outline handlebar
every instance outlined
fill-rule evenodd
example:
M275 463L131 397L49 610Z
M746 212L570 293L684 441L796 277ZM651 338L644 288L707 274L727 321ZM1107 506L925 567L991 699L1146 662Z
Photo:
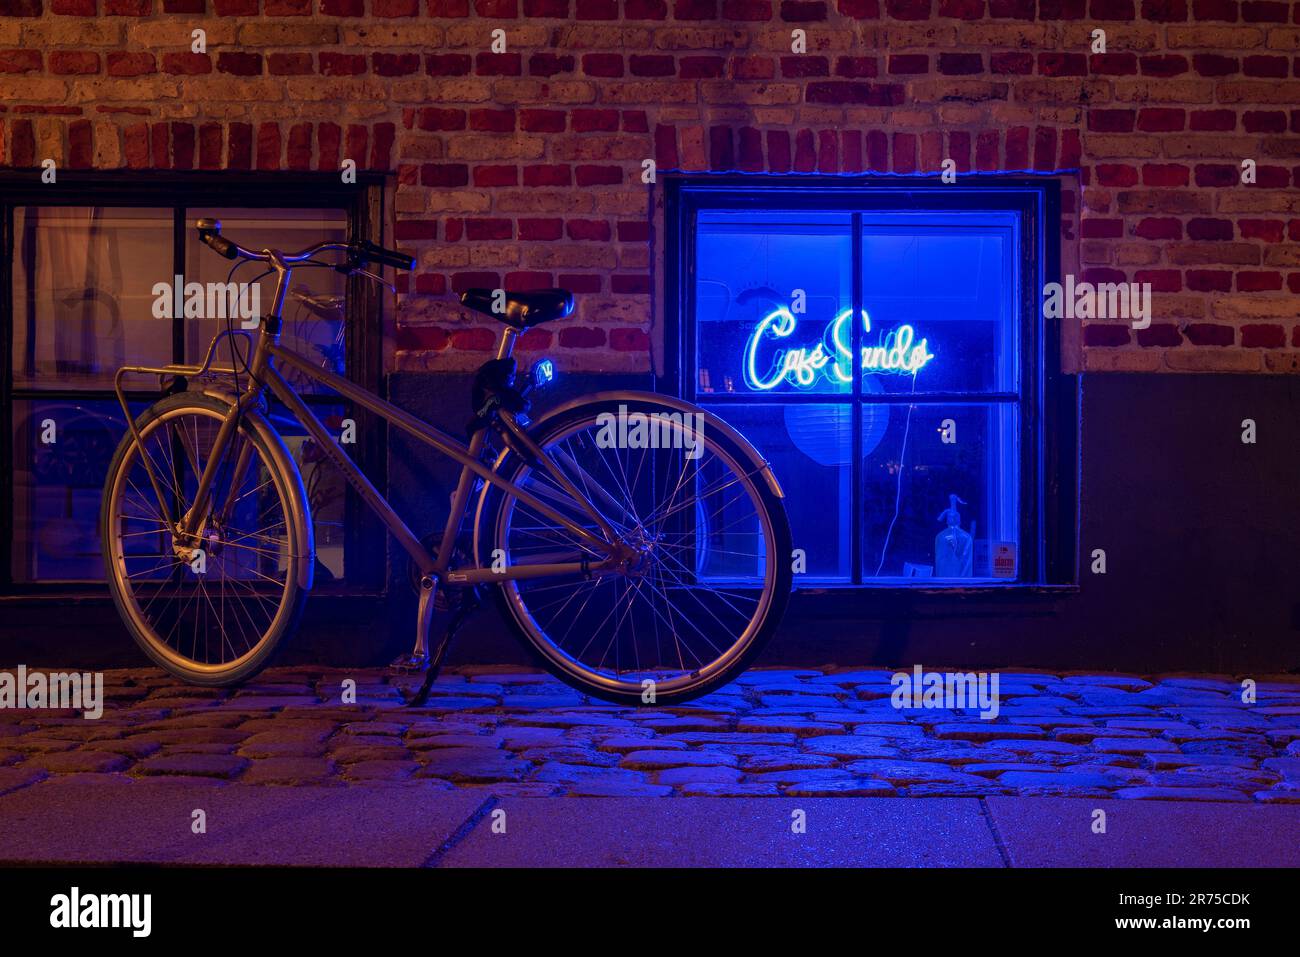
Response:
M322 251L344 251L347 255L346 265L334 267L344 272L371 262L409 271L414 268L414 257L364 240L348 242L322 242L293 254L285 254L268 248L259 252L245 248L221 235L221 223L218 219L200 218L195 223L201 241L227 259L243 258L268 263L277 268L310 259Z

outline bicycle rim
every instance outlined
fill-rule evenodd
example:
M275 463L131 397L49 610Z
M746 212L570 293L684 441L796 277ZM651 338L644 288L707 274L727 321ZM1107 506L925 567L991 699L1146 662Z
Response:
M222 456L198 536L187 540L176 534L177 518L192 508L200 474L210 458L225 412L197 405L186 405L167 410L140 428L141 441L165 499L159 502L138 446L129 441L111 483L105 523L110 576L122 610L139 639L158 662L191 678L215 678L244 671L267 654L293 615L298 587L291 521L292 498L283 471L271 458L273 454L247 426L238 430ZM242 456L246 459L241 475L235 475Z
M502 589L508 612L548 664L599 694L652 700L659 695L682 696L714 684L739 666L772 612L779 577L776 527L761 494L758 470L710 433L695 436L701 451L695 460L686 455L686 436L675 449L671 423L659 449L602 447L597 438L602 423L594 410L542 440L541 445L620 537L636 543L640 558L634 571L582 579L545 579L505 582ZM507 498L498 513L494 538L507 564L592 560L603 557L562 526L514 498ZM542 468L522 465L514 481L597 536L599 527Z

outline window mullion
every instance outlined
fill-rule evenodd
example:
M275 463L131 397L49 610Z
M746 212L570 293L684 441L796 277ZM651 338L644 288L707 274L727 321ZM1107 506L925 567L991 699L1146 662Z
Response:
M851 311L849 322L851 333L852 402L851 407L850 475L851 555L850 581L857 585L863 583L862 554L864 523L862 493L864 464L862 460L862 378L859 358L862 353L862 332L860 317L863 309L862 214L856 210L851 217Z

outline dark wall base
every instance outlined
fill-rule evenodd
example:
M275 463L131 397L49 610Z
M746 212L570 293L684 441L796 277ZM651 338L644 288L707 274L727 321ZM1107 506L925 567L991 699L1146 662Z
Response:
M1077 589L929 595L897 590L798 591L785 623L762 660L769 665L849 664L972 668L1021 667L1149 672L1190 671L1251 674L1300 670L1300 381L1293 377L1142 375L1092 375L1082 380L1080 578ZM143 661L105 600L73 604L0 602L0 663L89 668L133 666ZM317 596L309 604L304 627L280 661L356 665L385 663L413 644L414 598L400 553L391 564L388 595L354 600ZM390 437L389 476L394 505L420 535L442 529L456 473L401 435ZM469 417L468 376L397 375L390 387L396 403L459 435ZM451 655L451 663L526 663L528 659L490 604L469 624ZM647 377L573 376L558 381L554 399L600 388L648 388ZM1254 419L1258 439L1252 446L1241 442L1243 419ZM1091 573L1093 549L1106 550L1106 574ZM786 477L787 494L797 494L798 481Z

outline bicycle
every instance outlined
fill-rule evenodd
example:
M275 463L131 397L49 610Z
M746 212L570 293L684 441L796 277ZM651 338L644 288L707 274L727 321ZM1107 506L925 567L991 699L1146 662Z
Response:
M563 402L531 422L531 396L543 389L551 365L542 359L521 383L512 347L526 329L570 315L574 297L563 289L524 292L472 289L460 294L461 304L503 322L495 354L475 375L467 443L463 443L280 343L283 305L293 269L307 263L385 281L366 266L413 269L412 257L363 240L318 243L296 253L247 249L222 236L218 219L197 220L200 240L228 259L263 263L278 279L272 307L252 332L228 327L213 338L201 365L124 366L114 382L129 427L114 456L105 482L101 527L110 593L129 631L151 661L191 684L235 685L260 671L295 627L313 582L313 523L300 472L267 415L268 392L294 417L383 523L414 565L419 587L414 650L394 665L426 674L415 703L426 699L452 636L490 587L514 633L554 676L596 697L625 704L668 703L706 694L746 668L778 627L791 589L791 538L780 486L767 462L736 430L709 413L676 398L639 391L603 391ZM286 380L279 367L324 386L462 466L441 536L425 547ZM183 387L132 417L121 382L130 374L157 374L160 384ZM435 609L452 613L434 651L428 641ZM214 362L220 343L228 338L229 365ZM341 263L317 258L338 252Z

